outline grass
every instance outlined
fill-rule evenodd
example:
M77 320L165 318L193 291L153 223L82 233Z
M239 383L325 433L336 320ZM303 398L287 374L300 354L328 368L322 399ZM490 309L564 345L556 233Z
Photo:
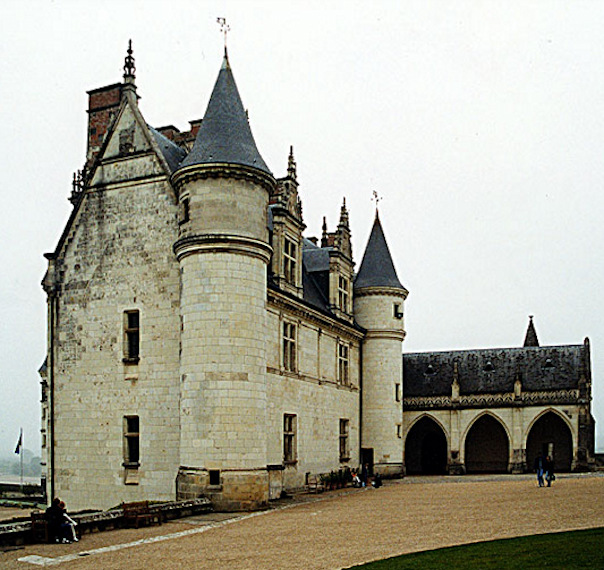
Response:
M443 569L449 570L494 569L500 570L555 569L604 569L604 528L593 529L507 539L453 547L404 555L354 567L355 569L372 570Z

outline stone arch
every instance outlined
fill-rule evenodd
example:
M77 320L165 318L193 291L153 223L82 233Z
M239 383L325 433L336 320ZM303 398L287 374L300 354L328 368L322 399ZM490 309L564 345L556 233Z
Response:
M446 474L448 461L448 445L446 433L441 424L434 418L428 415L423 415L414 422L408 432L405 441L405 466L407 474Z
M473 420L466 433L464 447L464 460L466 473L503 473L508 472L510 452L510 440L508 431L504 423L497 416L485 411Z
M565 417L556 410L548 408L534 419L529 428L527 434L526 445L527 467L531 470L534 460L538 454L549 455L553 457L555 471L570 471L572 467L573 451L572 432L569 423Z

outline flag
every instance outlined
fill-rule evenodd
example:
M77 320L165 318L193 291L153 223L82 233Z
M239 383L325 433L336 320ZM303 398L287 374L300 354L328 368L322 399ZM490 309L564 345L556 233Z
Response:
M21 450L22 446L23 438L23 432L21 428L20 435L17 445L15 449L15 454L19 454Z

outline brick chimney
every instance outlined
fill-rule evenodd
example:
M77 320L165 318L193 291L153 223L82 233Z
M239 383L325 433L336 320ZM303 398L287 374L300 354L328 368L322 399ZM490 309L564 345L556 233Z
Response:
M118 83L95 89L87 92L89 96L89 106L87 111L89 116L88 129L87 166L90 166L100 149L109 126L119 107L121 99L123 84Z

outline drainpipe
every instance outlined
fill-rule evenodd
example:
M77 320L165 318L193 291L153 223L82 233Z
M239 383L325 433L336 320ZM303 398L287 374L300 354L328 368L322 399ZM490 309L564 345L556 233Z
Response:
M363 342L362 339L359 343L359 462L362 466L362 447L363 425L363 384Z
M52 501L55 496L55 461L54 438L54 388L55 384L54 379L54 356L55 348L54 344L55 330L55 316L57 301L55 293L52 291L49 295L49 346L48 370L49 390L49 432L47 440L48 452L49 458L50 492L48 500Z

